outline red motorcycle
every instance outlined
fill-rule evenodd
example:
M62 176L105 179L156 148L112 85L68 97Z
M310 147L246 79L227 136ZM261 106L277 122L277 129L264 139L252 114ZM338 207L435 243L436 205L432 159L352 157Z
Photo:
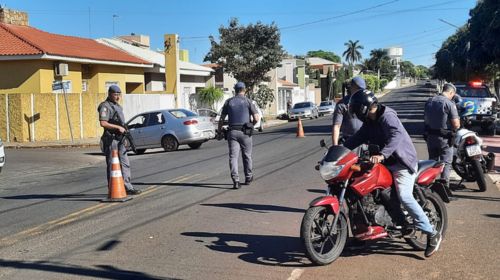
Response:
M407 243L417 250L425 250L427 242L426 235L416 229L413 220L402 207L393 185L392 173L381 163L370 163L369 157L378 153L378 146L370 145L368 151L363 151L361 156L342 146L331 146L316 167L328 185L326 196L315 198L311 203L303 218L301 226L301 238L304 243L308 258L314 263L320 265L330 264L338 258L344 249L350 231L355 239L364 241L386 238L404 238ZM447 228L447 211L443 201L449 202L444 186L437 178L441 174L445 163L428 160L418 162L418 173L413 193L434 227L444 236ZM327 147L322 139L321 146Z

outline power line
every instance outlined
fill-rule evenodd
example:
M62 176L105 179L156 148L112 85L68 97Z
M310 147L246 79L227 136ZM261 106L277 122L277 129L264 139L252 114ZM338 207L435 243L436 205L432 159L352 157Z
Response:
M336 16L317 20L313 21L284 27L280 28L280 30L293 29L300 27L319 23L332 20L332 19L336 19L352 15L357 14L384 6L400 1L398 0L394 0L392 1L386 2L373 6L363 9L358 10L351 12L350 12Z

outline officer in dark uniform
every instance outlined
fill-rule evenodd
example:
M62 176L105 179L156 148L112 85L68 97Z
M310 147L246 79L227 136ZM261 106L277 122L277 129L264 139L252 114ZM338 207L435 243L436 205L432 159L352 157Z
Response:
M445 166L441 177L445 182L448 193L450 196L449 185L449 178L453 153L452 143L454 135L454 131L460 127L460 121L456 106L456 104L452 101L455 97L456 93L456 89L454 85L448 83L444 84L442 93L428 99L425 105L424 116L425 130L425 134L428 150L429 158L435 160L440 160L445 162Z
M245 184L248 185L253 181L252 164L252 140L251 135L253 131L253 125L259 121L260 117L256 108L252 101L245 97L245 83L239 82L234 86L235 96L227 100L224 104L218 126L218 131L221 133L226 116L228 116L228 125L227 137L229 149L229 163L234 189L240 189L238 166L240 149L242 153L245 178Z
M127 194L132 195L136 195L141 193L140 189L135 189L131 183L130 168L130 163L127 154L126 148L121 140L123 136L122 134L126 131L123 110L118 102L121 96L121 91L119 87L115 85L111 85L108 90L108 98L98 106L99 117L100 125L105 129L101 138L106 158L107 168L107 176L108 184L109 186L112 163L112 152L113 148L118 149L119 158L121 166L121 169Z
M333 114L332 137L332 145L339 145L340 139L345 140L353 135L358 131L362 124L362 122L354 116L348 112L348 104L352 93L355 93L360 90L366 90L365 80L358 76L352 79L348 90L348 94L344 96L342 100L337 103Z

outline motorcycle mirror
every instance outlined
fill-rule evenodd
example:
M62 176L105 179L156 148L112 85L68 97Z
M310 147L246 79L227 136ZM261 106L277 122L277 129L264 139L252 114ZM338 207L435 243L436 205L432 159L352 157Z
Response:
M325 143L324 139L321 139L320 144L321 147L326 147L326 143Z

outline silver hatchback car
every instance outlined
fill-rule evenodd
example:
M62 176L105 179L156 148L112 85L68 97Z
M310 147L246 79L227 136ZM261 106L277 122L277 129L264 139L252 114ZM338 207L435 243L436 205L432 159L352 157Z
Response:
M135 116L128 121L127 125L136 147L137 154L142 154L148 149L161 147L166 151L173 151L177 150L179 145L187 145L193 149L198 149L205 142L215 137L215 128L209 117L202 117L193 112L186 109L168 109L162 110L146 112Z

